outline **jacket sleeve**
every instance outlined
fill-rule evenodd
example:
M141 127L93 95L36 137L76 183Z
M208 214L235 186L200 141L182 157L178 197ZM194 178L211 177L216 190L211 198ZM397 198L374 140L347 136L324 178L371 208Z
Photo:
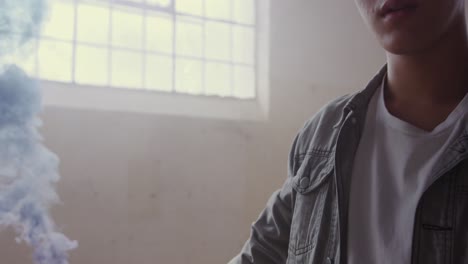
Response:
M288 256L288 250L292 216L293 212L295 195L292 186L293 178L297 167L296 160L296 148L298 137L296 137L289 157L288 168L288 176L282 188L274 193L269 200L265 208L256 221L252 224L250 236L239 255L230 261L229 264L285 264Z

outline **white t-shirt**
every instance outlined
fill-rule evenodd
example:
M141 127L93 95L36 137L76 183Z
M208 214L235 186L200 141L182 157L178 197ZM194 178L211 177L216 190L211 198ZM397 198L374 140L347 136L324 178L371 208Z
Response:
M431 132L424 131L391 115L386 108L384 100L384 82L375 93L370 102L360 143L357 150L352 173L351 184L348 233L348 264L409 264L411 259L414 219L417 205L422 194L435 180L436 175L432 174L434 167L447 147L462 133L467 116L468 102L468 95L464 98L444 122L440 124Z

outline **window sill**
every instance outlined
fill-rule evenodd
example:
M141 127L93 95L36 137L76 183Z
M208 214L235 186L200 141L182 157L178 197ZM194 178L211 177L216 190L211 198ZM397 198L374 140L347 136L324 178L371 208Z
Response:
M245 100L230 98L197 96L137 90L88 86L48 81L41 81L41 85L43 92L43 100L44 106L61 107L61 108L105 111L138 113L183 116L231 120L264 121L268 121L268 104L257 99Z

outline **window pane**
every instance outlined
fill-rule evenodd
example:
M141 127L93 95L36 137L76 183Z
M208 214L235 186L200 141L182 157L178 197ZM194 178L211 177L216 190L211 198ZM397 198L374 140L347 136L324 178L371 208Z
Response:
M176 26L177 24L176 52L181 55L184 55L201 57L202 53L202 25L201 20L190 19L178 17Z
M206 48L205 53L207 58L213 59L226 60L226 61L230 60L231 52L230 48L231 46L231 36L230 25L225 23L211 22L206 22L206 27L205 31L206 37Z
M231 67L229 64L215 63L207 63L205 71L205 82L206 86L205 93L208 95L212 95L227 96L231 95Z
M72 49L72 43L67 43L55 41L42 40L40 43L38 52L39 68L39 77L43 79L59 81L70 82L71 81Z
M112 63L111 82L111 86L117 87L132 88L142 88L142 54L137 52L122 51L118 50L112 50Z
M255 22L255 0L233 0L234 8L234 20L237 22L249 24L254 24Z
M14 61L32 75L37 74L39 78L68 82L72 81L73 48L75 4L77 8L77 40L74 77L77 83L84 84L131 88L144 88L156 91L176 91L180 93L225 96L235 96L241 98L254 98L256 94L255 67L255 27L235 25L186 16L176 16L175 25L171 15L160 11L130 7L130 2L171 8L172 0L125 0L129 5L122 5L105 0L84 1L64 0L52 0L49 20L45 23L42 36L60 39L65 41L41 40L37 55ZM255 0L176 0L175 5L176 12L224 20L233 20L240 23L255 24ZM108 43L117 48L134 49L136 51L127 51L119 49L108 50ZM172 56L173 52L180 56L174 62ZM230 61L244 65L231 65ZM202 61L203 54L208 61ZM198 59L183 58L184 56Z
M141 10L137 12L133 12L130 10L126 11L117 9L114 9L112 16L112 43L114 46L128 48L141 49L142 47L143 16Z
M171 17L167 15L160 13L151 13L155 16L148 16L146 23L147 23L146 28L146 48L147 50L163 52L168 53L172 53L173 45L173 22Z
M78 45L76 49L76 58L75 79L77 83L84 84L95 85L99 85L103 86L108 85L108 50L103 48L99 48L82 45Z
M172 0L146 0L146 3L151 5L155 5L165 7L170 5L171 1Z
M49 16L46 20L43 26L42 35L46 36L66 40L72 40L74 33L74 3L71 1L52 1L51 4Z
M77 40L83 42L98 44L108 45L109 27L109 8L105 5L88 5L80 4L78 7L78 11Z
M147 55L146 60L146 88L151 90L164 91L172 91L172 86L173 68L172 57L161 56L153 55Z
M221 19L230 20L231 18L231 1L238 1L236 0L205 0L206 16L208 17Z
M202 93L202 65L201 61L195 60L181 59L177 59L176 66L176 91L181 93L198 94Z
M234 61L240 63L253 64L254 62L254 29L249 27L242 27L238 26L234 27L233 52Z
M202 0L177 0L176 3L176 11L179 12L202 16L203 12L203 5Z
M238 66L234 67L234 96L239 98L248 99L255 98L256 94L255 87L255 73L254 68Z

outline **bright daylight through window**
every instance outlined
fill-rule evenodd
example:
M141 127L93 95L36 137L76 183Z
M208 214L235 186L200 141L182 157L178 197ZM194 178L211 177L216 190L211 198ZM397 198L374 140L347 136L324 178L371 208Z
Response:
M252 99L256 97L256 0L51 0L49 17L41 34L32 45L37 45L37 52L21 63L31 75L45 80L84 85L178 93L196 95Z

